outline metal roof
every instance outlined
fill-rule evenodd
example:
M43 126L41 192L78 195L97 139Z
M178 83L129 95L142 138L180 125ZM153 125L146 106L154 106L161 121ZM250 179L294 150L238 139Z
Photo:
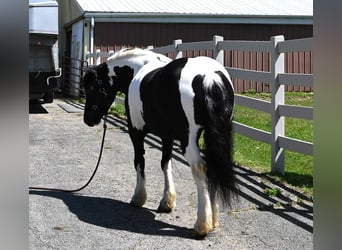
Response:
M195 17L210 18L239 18L238 20L246 19L243 21L251 23L257 19L297 19L297 22L302 22L299 20L309 20L312 25L313 9L313 0L171 0L83 0L75 0L85 15L104 16L127 18L134 16L141 16L153 18L160 17L175 17L191 18Z
M148 13L181 14L194 14L227 15L236 15L281 16L313 16L313 0L171 0L173 1L167 0L77 0L78 3L83 10L87 12L110 12L133 13Z

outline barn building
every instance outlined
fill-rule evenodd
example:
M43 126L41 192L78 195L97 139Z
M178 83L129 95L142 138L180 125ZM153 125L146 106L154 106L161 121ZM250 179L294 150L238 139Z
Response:
M180 39L184 42L212 40L213 35L223 36L225 40L269 40L272 35L284 35L286 40L309 37L313 37L313 0L242 0L238 1L230 0L176 0L172 1L164 0L59 0L59 42L61 61L65 62L65 58L84 60L87 52L93 52L99 49L103 51L117 50L124 46L134 46L143 47L152 46L157 47L171 44L173 40ZM64 86L73 86L78 83L65 81ZM78 95L77 91L69 94Z

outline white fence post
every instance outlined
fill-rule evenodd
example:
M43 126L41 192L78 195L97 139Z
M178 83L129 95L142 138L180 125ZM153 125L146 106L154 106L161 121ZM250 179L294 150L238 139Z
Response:
M182 55L182 51L179 51L177 46L182 43L182 40L180 39L176 40L175 39L173 43L174 47L174 54L173 59L175 59L182 58L183 54Z
M88 51L86 57L88 65L94 65L94 60L95 58L94 53L92 53Z
M272 173L277 173L284 174L284 148L279 147L279 143L278 136L285 136L285 117L279 115L279 105L283 105L285 102L285 86L280 84L278 78L278 73L284 73L284 53L278 53L278 43L284 41L284 36L274 36L270 39L273 46L273 49L271 53L271 73L274 79L271 86L271 103L272 107L271 118L271 126L272 128L271 133L272 137L271 150L271 159Z
M101 50L99 49L97 49L96 52L96 65L99 65L101 63L101 59L100 54Z
M214 41L213 50L213 58L223 65L224 65L224 52L223 50L219 50L218 46L218 42L221 41L225 40L224 39L222 36L218 36L217 35L213 36L213 43Z
M90 62L92 62L91 58L92 59L90 55L90 53L88 50L86 53L86 60L88 64L88 65L92 65L92 63Z

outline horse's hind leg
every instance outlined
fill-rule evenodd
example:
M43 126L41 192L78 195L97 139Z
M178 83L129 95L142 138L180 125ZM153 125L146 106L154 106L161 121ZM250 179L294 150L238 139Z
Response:
M212 220L213 228L217 228L219 225L218 216L219 212L219 208L217 194L216 192L214 193L210 193L210 197L212 208Z
M165 140L165 138L162 142L162 156L161 165L164 175L164 192L163 197L158 208L158 212L160 212L169 213L176 205L176 195L175 188L172 175L172 165L171 156L172 152L173 142L172 140Z
M144 170L145 166L144 151L144 139L145 135L146 134L141 131L134 129L130 129L129 133L134 147L134 155L135 153L134 161L134 165L136 170L137 176L136 186L135 191L130 204L137 207L142 207L145 203L147 199L147 197L145 185L145 175Z
M217 218L216 209L215 211L216 205L213 210L211 201L216 201L215 197L210 197L208 189L206 173L206 164L200 155L200 152L198 146L197 141L195 136L189 138L189 145L185 149L185 153L184 155L190 165L193 177L197 186L198 200L197 220L194 226L193 236L196 238L200 238L205 237L208 233L214 229L213 219ZM214 216L213 211L215 214Z

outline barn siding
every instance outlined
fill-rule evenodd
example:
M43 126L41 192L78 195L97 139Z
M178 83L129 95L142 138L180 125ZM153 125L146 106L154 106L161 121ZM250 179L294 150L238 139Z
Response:
M214 35L218 35L223 36L225 40L269 40L271 36L278 35L284 35L286 40L301 38L312 37L313 34L312 25L274 25L252 24L196 24L182 23L184 24L166 23L102 23L100 22L95 24L95 39L94 43L96 48L107 48L114 45L121 46L123 45L145 47L149 45L158 46L168 45L172 41L176 39L181 39L185 42L202 41L211 40Z
M123 47L146 47L150 45L157 47L164 46L172 43L173 40L180 39L184 42L205 41L211 40L214 35L224 36L224 40L249 40L268 41L271 36L280 35L284 35L285 40L304 38L313 36L312 25L279 25L257 24L195 24L183 23L181 24L173 23L103 23L99 22L95 24L94 37L94 48L102 51L117 50ZM269 53L238 51L225 51L225 66L242 68L254 70L266 71L270 71L270 57ZM312 52L294 52L286 54L285 72L292 73L305 73L309 74L313 73L312 60ZM252 89L258 92L269 92L270 88L269 84L237 79L233 79L235 90L239 93ZM191 57L201 55L212 56L212 51L190 51L182 55ZM300 87L286 86L286 91L312 91L311 87Z

